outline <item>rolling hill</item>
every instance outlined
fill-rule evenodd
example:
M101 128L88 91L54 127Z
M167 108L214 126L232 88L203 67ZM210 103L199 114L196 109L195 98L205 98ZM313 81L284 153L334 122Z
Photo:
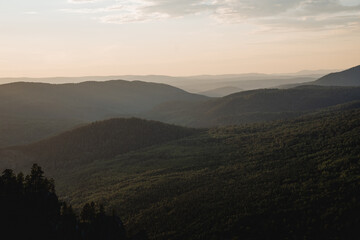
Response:
M162 84L120 81L96 82L87 82L76 84L63 84L57 85L37 83L17 83L0 85L0 109L2 113L0 117L0 147L14 145L25 144L43 139L82 124L97 120L115 117L124 117L133 116L193 127L207 127L294 118L309 111L313 111L318 109L359 99L359 88L353 88L302 86L297 88L281 90L277 89L261 89L237 93L217 99L211 99L201 95L191 94L177 88Z
M61 161L62 156L65 164L59 164L51 174L56 178L58 192L61 197L70 202L77 209L86 202L92 201L103 203L110 212L113 208L121 216L130 232L136 232L144 228L151 239L280 239L288 238L299 239L350 239L358 234L360 221L359 177L360 137L360 113L359 102L354 102L321 111L288 121L281 121L265 124L252 124L234 127L215 128L203 132L135 119L123 119L97 123L66 133L55 138L27 146L27 152L23 152L23 159L27 154L45 150L48 156L33 158L45 164L55 156ZM132 143L139 146L144 136L141 132L147 133L146 144L125 151L120 150ZM117 152L110 155L102 155L104 149L114 149L112 139L115 135ZM84 156L98 156L78 165L77 157L80 152ZM172 136L161 141L152 143L162 135ZM140 130L142 125L149 126L154 132ZM82 148L83 143L90 143L87 148ZM73 139L69 144L68 134Z
M301 86L293 89L262 89L242 92L216 99L211 99L207 101L194 104L179 102L169 102L158 106L144 116L151 119L188 126L199 127L208 127L239 124L243 123L258 122L292 118L313 111L323 108L356 100L360 100L360 88L342 87Z
M340 72L332 73L331 73L322 77L312 83L315 85L328 86L360 86L360 65Z
M189 93L177 88L163 84L149 83L137 81L132 82L120 80L100 82L85 82L77 84L59 84L59 85L40 83L15 83L0 85L0 111L9 115L18 116L56 118L68 118L79 119L88 121L99 120L104 118L138 113L148 110L161 103L169 101L190 101L207 99L203 96Z
M64 77L42 78L0 78L0 83L19 82L44 82L56 84L63 83L76 83L88 81L106 81L120 79L131 81L141 81L168 84L190 92L201 92L210 89L220 88L228 86L232 86L247 90L261 88L266 88L273 87L284 84L290 84L313 81L331 71L319 71L321 72L313 71L306 71L297 73L279 74L264 74L256 73L234 74L212 75L204 75L180 77L161 75L132 75L110 76L96 76L74 77Z
M28 83L22 82L0 85L0 125L0 147L29 143L35 141L48 137L82 123L87 123L92 121L121 116L133 116L144 111L147 111L159 104L170 101L200 101L208 98L204 96L189 93L177 88L164 84L148 83L137 81L132 82L119 80L114 81L100 82L86 82L75 84L62 84Z
M314 81L306 82L301 83L301 82L293 84L287 84L278 86L278 88L286 89L289 88L306 85L330 86L360 86L360 65L343 71L328 74Z
M113 119L96 122L68 131L54 137L31 144L0 149L1 168L11 168L17 170L23 170L27 169L35 162L41 164L48 173L53 173L59 169L81 167L95 160L100 159L110 158L120 154L150 146L185 137L196 133L201 130L198 130L174 126L153 121L142 120L134 118L128 119Z
M274 239L281 239L287 237L317 239L349 239L359 233L358 227L360 223L359 161L360 151L357 147L360 143L360 109L347 110L324 112L290 121L263 125L253 125L215 129L205 133L171 143L121 155L103 162L97 162L77 173L71 171L70 183L76 179L83 179L77 186L65 187L61 190L70 194L66 197L75 205L82 204L75 199L94 200L107 203L108 209L116 209L123 217L129 229L135 231L143 227L152 239Z

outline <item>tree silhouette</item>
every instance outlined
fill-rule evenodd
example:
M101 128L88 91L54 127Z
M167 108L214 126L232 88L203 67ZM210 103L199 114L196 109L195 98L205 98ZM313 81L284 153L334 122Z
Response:
M76 240L82 239L86 240L99 239L126 239L125 231L121 221L117 216L107 216L103 205L97 205L93 202L85 204L81 213L82 222L78 221L77 217L73 210L71 205L68 206L65 202L60 202L55 192L54 180L45 178L43 171L39 165L34 164L31 169L31 173L24 178L24 174L20 173L16 176L11 168L4 170L0 178L0 227L2 236L11 236L11 239L30 239L47 240L51 239Z

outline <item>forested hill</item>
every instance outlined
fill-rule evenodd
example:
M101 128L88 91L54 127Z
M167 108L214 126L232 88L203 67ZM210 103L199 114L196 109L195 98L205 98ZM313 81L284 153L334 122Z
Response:
M127 119L113 119L97 122L66 132L54 137L32 144L23 146L0 149L0 156L1 160L0 165L2 169L7 168L22 170L29 168L35 162L41 164L46 170L53 174L54 170L78 167L90 163L95 160L114 157L119 154L178 139L200 132L200 130L186 128L165 124L158 122L144 120L133 118Z
M348 69L344 71L333 73L326 75L313 82L312 84L316 85L329 86L360 86L360 65L355 67Z
M265 124L252 124L214 129L179 140L119 155L114 158L102 161L97 161L78 170L70 170L57 178L59 193L76 207L90 201L105 202L108 209L115 208L123 219L128 229L135 232L140 229L145 229L151 239L352 239L360 234L360 177L360 147L360 112L359 103L355 102L292 120Z
M103 82L86 82L75 84L62 84L28 83L22 82L0 85L0 112L5 113L11 116L18 116L56 118L64 119L67 118L87 120L100 120L107 117L111 117L142 112L150 109L158 104L169 101L187 101L207 99L203 96L189 93L182 90L165 84L151 83L136 81L131 82L120 80Z
M55 138L22 147L2 150L1 159L17 156L17 161L40 162L50 169L56 178L58 195L79 211L86 201L105 204L105 210L115 209L122 219L129 232L135 233L144 229L152 239L349 239L359 235L360 215L360 166L359 162L360 154L360 113L359 102L352 102L291 120L217 128L202 131L178 127L155 122L136 119L116 119L97 123L65 133ZM98 161L90 157L95 155Z
M165 103L155 108L146 115L149 118L166 122L198 127L209 127L221 125L227 125L256 122L293 118L309 112L335 105L357 100L360 100L360 87L332 87L310 86L300 86L300 87L289 89L263 89L248 91L237 93L218 99L213 99L195 104L191 104L183 102Z
M279 88L291 88L299 86L308 85L329 86L360 86L360 65L359 65L343 71L331 73L324 76L314 81L301 82L293 84L290 84L280 85Z
M149 110L158 104L170 101L188 101L192 102L207 99L207 97L186 92L182 90L165 84L149 83L137 81L133 82L118 80L103 82L86 82L75 84L61 84L29 83L22 82L0 85L0 147L5 147L15 145L25 144L40 140L70 129L80 124L100 120L116 117L124 117L133 116L141 112Z

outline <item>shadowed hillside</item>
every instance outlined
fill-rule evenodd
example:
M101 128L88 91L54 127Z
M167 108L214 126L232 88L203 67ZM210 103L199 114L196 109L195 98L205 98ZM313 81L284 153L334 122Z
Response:
M283 90L277 89L262 89L242 92L233 94L222 98L209 100L205 102L200 102L196 104L192 104L179 102L169 103L165 103L155 108L145 116L153 119L183 125L201 127L208 127L220 125L228 125L254 122L258 122L292 118L311 111L360 99L360 88L339 87L303 86L295 88Z
M73 128L80 126L83 122L83 121L72 119L59 119L37 118L26 118L26 116L21 117L17 117L0 114L0 148L8 146L26 144L42 139L52 136Z
M315 85L330 86L360 86L360 65L340 72L332 73L320 78L312 83Z
M93 200L104 201L111 207L118 209L128 226L135 231L143 226L153 239L282 239L291 236L295 239L350 239L359 233L360 217L359 166L360 149L356 147L360 144L360 112L356 104L346 110L324 111L320 113L297 119L293 121L213 129L206 133L170 143L122 155L110 160L96 163L78 172L71 172L71 177L62 179L63 183L83 179L76 185L61 189L73 193L69 197L75 205L83 203L75 201L82 195L85 201Z
M80 167L93 161L99 159L110 158L120 154L150 146L185 137L199 132L199 130L179 127L158 122L132 118L130 119L114 119L97 122L69 131L49 139L44 140L36 143L24 146L7 148L0 150L0 157L2 161L0 164L1 168L10 168L23 170L27 168L35 162L40 164L48 171L52 173L59 168L69 168Z
M340 72L331 73L324 76L315 81L291 84L280 85L279 88L291 88L304 85L308 85L329 86L360 86L360 65Z

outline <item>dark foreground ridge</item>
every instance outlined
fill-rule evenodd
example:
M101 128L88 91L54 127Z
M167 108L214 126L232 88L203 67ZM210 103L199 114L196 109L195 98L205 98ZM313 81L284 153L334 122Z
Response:
M20 239L72 240L108 240L112 239L123 240L129 239L126 234L123 224L119 217L113 213L111 216L106 214L103 205L98 205L93 202L85 204L81 212L80 217L76 216L71 205L69 206L64 202L60 202L55 192L54 180L44 177L42 169L35 163L31 170L31 174L26 176L21 173L15 175L11 169L5 169L0 177L0 223L2 236L7 236L11 239ZM136 239L146 239L146 235L142 232L136 236Z

